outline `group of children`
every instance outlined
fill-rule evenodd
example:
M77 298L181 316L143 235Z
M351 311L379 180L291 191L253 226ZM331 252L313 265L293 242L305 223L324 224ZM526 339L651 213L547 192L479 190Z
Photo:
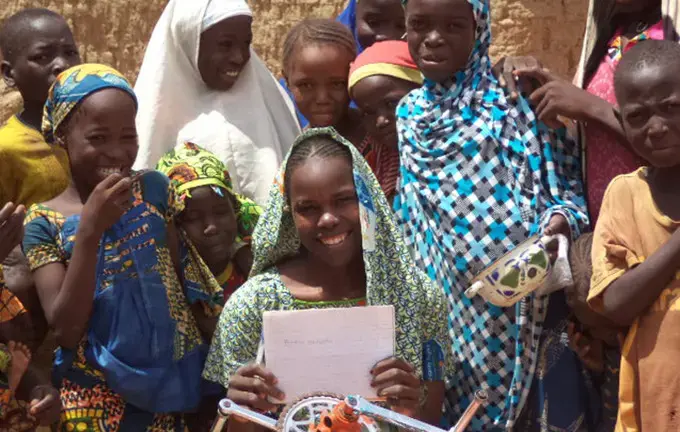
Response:
M264 311L393 305L397 329L395 354L369 370L373 385L390 408L442 427L454 424L482 387L490 399L470 423L470 430L567 431L678 430L680 375L672 371L673 352L680 344L673 327L680 254L678 191L680 148L680 49L673 24L679 9L673 0L591 2L582 61L574 85L553 75L536 62L510 59L491 67L490 0L351 0L339 19L305 19L291 29L282 46L282 87L251 48L253 15L244 0L170 0L153 32L135 86L109 65L81 64L76 42L64 18L46 9L26 9L7 19L0 29L3 79L22 94L25 106L0 129L0 430L34 430L39 423L68 431L208 431L221 397L274 416L281 409L271 401L284 397L273 372L257 360ZM526 297L505 309L463 294L476 274L535 234L562 234L572 240L570 259L574 284L564 291ZM229 430L252 430L256 426L231 418Z

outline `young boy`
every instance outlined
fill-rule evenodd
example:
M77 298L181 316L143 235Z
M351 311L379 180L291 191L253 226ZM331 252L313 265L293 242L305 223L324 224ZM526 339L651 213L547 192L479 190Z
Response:
M680 296L680 190L678 186L680 179L680 76L676 73L680 65L680 47L676 42L647 40L637 45L625 54L616 72L614 82L623 129L634 150L648 162L649 166L613 179L605 193L601 212L595 230L592 253L593 267L589 304L617 324L630 327L622 351L617 431L678 431L680 427L680 378L676 368L680 345Z
M67 156L64 150L55 146L47 146L40 131L43 108L50 87L58 74L70 67L80 63L80 58L72 33L63 17L47 9L25 9L8 18L0 29L0 51L2 55L1 72L7 87L18 89L23 99L23 111L10 118L0 129L0 159L3 163L0 181L0 203L11 202L28 206L32 204L49 200L64 190L68 183L69 176Z

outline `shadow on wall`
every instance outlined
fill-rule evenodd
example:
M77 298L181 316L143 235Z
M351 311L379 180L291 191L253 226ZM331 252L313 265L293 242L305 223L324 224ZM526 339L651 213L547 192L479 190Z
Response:
M73 30L84 61L111 64L132 79L136 76L150 33L168 0L1 0L0 5L0 21L25 7L46 7L60 13L66 17ZM587 8L587 0L492 0L492 8L494 39L492 56L533 53L556 72L568 76L576 68ZM249 0L255 15L254 36L254 47L276 75L280 70L280 46L289 28L302 17L333 17L344 7L344 0ZM0 123L20 108L20 98L0 83Z

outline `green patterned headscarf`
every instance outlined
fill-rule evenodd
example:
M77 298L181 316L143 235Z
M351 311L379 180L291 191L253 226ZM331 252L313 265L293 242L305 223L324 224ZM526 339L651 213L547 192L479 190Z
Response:
M347 147L351 153L353 174L360 210L363 252L366 275L366 297L368 305L394 305L397 326L397 346L402 347L401 354L419 371L423 371L423 344L428 343L438 346L446 360L442 368L451 371L448 357L449 345L446 329L447 306L443 291L435 287L425 274L417 268L403 240L402 233L395 224L391 209L379 184L366 161L354 146L342 137L332 128L309 129L298 138L284 161L270 193L268 204L254 232L252 242L254 262L250 278L262 273L286 257L298 254L300 242L291 211L287 207L284 185L284 175L288 159L297 145L313 137L327 137Z
M204 186L209 186L218 195L224 197L225 193L234 198L241 239L247 241L252 233L262 211L260 207L251 200L234 192L231 179L225 164L214 154L195 144L186 142L178 145L162 157L157 164L156 169L168 176L177 194L178 205L184 208L184 201L191 196L191 190Z

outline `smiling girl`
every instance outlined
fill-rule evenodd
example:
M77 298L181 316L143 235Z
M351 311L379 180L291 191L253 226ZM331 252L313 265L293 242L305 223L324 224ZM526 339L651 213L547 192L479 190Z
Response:
M356 50L351 33L341 24L329 19L306 19L294 26L287 35L283 49L283 74L288 86L292 93L297 107L309 122L309 127L333 127L344 137L358 147L365 147L363 143L366 134L360 120L360 114L356 109L349 106L350 101L347 86L350 65L356 57Z
M179 242L173 222L175 201L168 178L155 171L133 174L131 168L137 154L137 136L135 122L137 104L133 89L118 72L106 66L87 64L69 69L61 74L51 89L45 109L43 132L48 142L64 147L69 156L72 178L69 187L54 199L31 207L27 215L23 247L31 267L45 316L59 343L53 378L60 383L63 407L62 424L66 430L111 431L146 430L184 431L183 412L196 409L202 397L201 371L208 348L193 312L209 305L220 290L209 272L200 261L184 264L180 272L179 257L186 246Z
M236 160L230 167L236 191L261 204L265 202L270 184L291 143L300 132L292 102L251 47L252 37L252 12L244 0L170 0L156 26L149 42L135 88L140 102L137 122L140 138L140 152L135 164L135 168L152 168L165 153L184 141L178 142L178 132L187 124L201 115L216 111L240 132L218 147L205 149L213 152L225 163Z
M267 401L269 396L280 397L275 376L263 366L254 364L261 336L263 312L271 310L294 310L318 308L358 307L365 305L394 305L396 313L396 357L380 362L371 372L374 386L381 396L387 397L393 408L406 410L411 414L436 424L441 414L444 386L443 377L450 369L446 349L446 305L441 291L435 288L423 273L416 269L378 184L365 161L355 148L331 129L309 130L297 140L271 190L270 199L253 236L254 264L250 279L230 298L221 316L203 376L228 388L228 397L237 403L262 411L275 411L276 407ZM229 427L246 428L250 425L232 421ZM421 405L421 388L426 387L427 396Z
M547 296L529 295L512 307L500 308L485 302L481 297L467 298L464 294L472 279L490 264L534 234L563 234L576 237L588 223L578 162L578 150L574 143L563 139L564 130L553 132L536 119L525 99L509 104L492 73L488 51L491 42L489 0L409 0L406 6L407 36L410 52L425 77L424 86L408 94L397 107L397 125L400 140L401 174L395 209L399 222L405 227L407 243L415 249L417 265L444 288L450 303L451 348L457 363L463 364L456 372L447 395L446 414L451 423L462 414L478 385L488 386L490 402L470 426L472 430L547 430L572 427L576 422L589 423L580 364L566 344L566 304L563 291Z

